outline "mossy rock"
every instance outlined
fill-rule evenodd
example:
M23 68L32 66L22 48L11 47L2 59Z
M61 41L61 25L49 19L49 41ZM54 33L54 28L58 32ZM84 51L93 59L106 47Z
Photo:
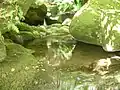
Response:
M119 15L120 1L108 0L88 0L88 1L75 15L71 23L70 28L70 33L78 40L86 43L98 45L102 46L104 50L109 52L120 51L120 44L119 37L120 39L119 28L120 27L119 20Z
M46 18L47 11L47 7L43 4L37 7L30 7L25 16L25 21L24 22L29 24L30 25L38 25L38 24L42 25L44 22L45 16Z
M0 28L1 26L0 30L2 33L3 34L4 33L13 30L11 31L16 31L17 29L17 33L19 31L15 25L17 23L21 20L24 19L24 16L33 2L36 2L32 0L5 0L1 3L0 4L0 11L1 15L0 16Z
M0 75L1 75L0 80L0 90L25 90L22 88L24 88L26 83L30 83L32 80L36 72L35 66L37 65L37 61L35 57L31 54L32 52L32 51L27 49L20 45L12 43L8 43L10 44L7 44L7 54L8 54L6 58L3 62L0 63L0 72L1 70Z

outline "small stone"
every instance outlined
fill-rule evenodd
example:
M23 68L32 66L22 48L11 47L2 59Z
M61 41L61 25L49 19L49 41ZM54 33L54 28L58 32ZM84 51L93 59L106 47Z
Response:
M38 81L33 82L35 83L36 86L38 83Z
M46 71L46 69L41 69L42 71Z
M15 68L13 68L12 67L11 72L14 72L15 70Z
M26 65L25 70L29 70L29 66L28 68Z

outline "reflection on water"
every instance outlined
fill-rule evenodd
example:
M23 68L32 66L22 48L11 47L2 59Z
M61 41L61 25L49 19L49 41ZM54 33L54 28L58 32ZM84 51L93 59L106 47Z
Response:
M34 56L36 57L36 60L33 56L29 55L24 55L15 62L9 62L9 64L5 63L0 63L0 71L1 69L0 75L2 72L2 76L0 79L0 90L120 90L120 70L119 72L120 65L120 61L119 56L115 56L115 55L119 55L119 52L115 53L108 53L104 51L101 47L82 43L79 43L75 48L72 55L71 59L67 60L59 60L62 58L56 56L56 60L60 61L60 64L55 66L48 64L49 59L53 58L54 54L52 55L48 58L47 55L51 55L49 54L42 54L41 51L45 51L45 53L47 52L47 46L45 49L42 44L42 46L44 48L40 48L40 44L36 46L36 48L33 43L32 45L28 47L34 50L35 50ZM97 63L100 60L107 61L107 59L112 62L109 64L107 68L106 65L106 61L104 66L97 66L98 70L94 71L93 71L96 66L94 65L101 65ZM107 72L101 75L101 71L102 72L105 71ZM16 88L20 88L18 89L13 89L13 87ZM34 46L34 47L33 49L32 46ZM6 88L7 86L7 89L3 89ZM12 69L15 68L14 70Z
M120 76L116 77L116 75L119 75L119 71L117 70L110 74L100 75L98 75L102 73L96 74L96 73L92 71L94 70L90 68L91 63L97 62L102 59L106 59L116 55L116 53L108 53L104 51L101 47L97 46L90 45L82 43L79 43L76 47L73 53L73 55L71 59L66 61L67 62L63 63L57 67L59 72L59 73L55 74L57 75L59 74L59 79L57 77L57 80L59 80L59 86L56 90L119 90L120 88L119 89L120 83L119 85L120 79L119 81ZM114 70L114 68L110 69L113 70ZM109 70L108 71L109 73Z
M119 90L120 88L120 75L118 69L111 68L112 73L110 73L103 75L98 74L95 72L93 72L93 68L91 68L89 67L93 64L92 63L99 61L99 60L109 58L116 55L116 53L108 53L104 51L101 47L97 46L90 45L82 43L79 43L76 47L74 51L73 50L73 55L71 59L69 60L67 60L62 63L62 60L60 64L61 65L55 66L49 66L47 62L46 61L48 60L43 60L44 64L41 68L41 71L35 75L35 78L33 79L33 83L32 83L29 85L31 89L29 90ZM35 86L34 82L37 80L38 83ZM43 66L45 68L45 71L42 71L42 70ZM43 63L41 64L43 65ZM52 59L52 56L51 57ZM58 59L59 61L59 58ZM119 66L118 67L119 69ZM109 70L108 71L109 73Z

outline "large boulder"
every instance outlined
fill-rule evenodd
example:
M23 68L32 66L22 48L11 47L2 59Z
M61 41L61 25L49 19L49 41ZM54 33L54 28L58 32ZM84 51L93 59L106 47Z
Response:
M109 52L120 51L120 45L119 40L120 36L119 31L120 24L119 23L119 15L120 1L110 0L88 0L88 1L75 15L71 23L70 28L70 33L78 40L86 43L98 45L102 46L104 50Z

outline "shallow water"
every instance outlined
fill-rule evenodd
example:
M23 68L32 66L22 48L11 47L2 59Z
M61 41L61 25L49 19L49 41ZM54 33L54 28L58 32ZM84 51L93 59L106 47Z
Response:
M93 72L92 68L89 68L91 64L92 63L96 62L101 59L105 59L109 57L115 56L117 54L115 53L109 53L105 52L102 48L98 46L90 45L83 43L79 43L76 47L74 51L73 50L73 55L71 59L70 60L62 61L61 62L58 66L48 66L46 62L46 64L44 73L47 73L42 75L40 72L38 76L36 76L35 75L36 79L38 77L40 80L40 76L42 80L38 85L35 86L31 85L32 90L119 90L120 88L120 83L119 85L120 80L119 71L119 66L117 66L117 69L111 68L110 72L109 69L107 74L101 75L101 73L95 72ZM38 79L35 80L38 80L39 83L39 81ZM41 84L42 83L42 86Z
M101 75L101 73L95 72L94 73L92 68L91 67L90 69L91 63L96 62L101 59L105 59L114 56L120 52L114 53L109 53L105 52L102 48L98 46L90 45L83 43L79 43L76 47L74 51L73 50L73 54L72 58L59 66L60 69L58 70L59 72L59 86L57 90L118 90L120 89L119 86L119 68L120 65L115 68L111 68L108 72L107 74ZM115 65L111 65L111 67L113 66ZM119 63L119 61L116 62Z
M21 55L21 58L16 58L19 60L15 61L12 61L8 63L4 62L0 64L1 73L2 77L0 80L0 90L119 90L120 88L120 74L119 67L120 69L119 59L115 59L111 60L112 63L107 70L106 68L102 70L101 70L101 67L99 70L93 71L95 67L94 64L95 63L102 59L110 58L111 57L117 55L119 55L119 52L115 53L108 53L104 51L101 47L87 44L83 43L79 43L75 48L73 52L73 54L70 60L61 60L59 57L55 60L54 61L54 57L51 55L48 59L48 56L46 56L51 54L41 54L40 58L39 55L42 52L47 53L47 48L43 47L42 49L36 49L37 47L35 49L35 50L39 50L34 53L34 56L36 56L36 60L33 56L29 55ZM52 66L52 65L48 63L49 59L53 60L52 62L57 60L61 63L56 62L54 63L59 63L55 65L57 66ZM105 71L108 73L103 73ZM39 44L39 46L38 48L41 46ZM101 73L100 70L102 71Z

